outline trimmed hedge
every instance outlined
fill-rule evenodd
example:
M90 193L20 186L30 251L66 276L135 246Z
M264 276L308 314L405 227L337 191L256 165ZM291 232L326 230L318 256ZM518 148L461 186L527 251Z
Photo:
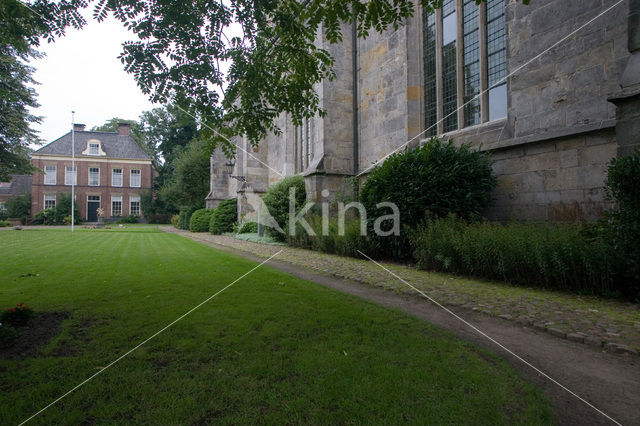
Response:
M434 137L423 146L391 155L384 163L373 169L364 183L360 195L360 199L367 211L371 238L380 251L396 259L410 259L411 253L406 230L423 224L428 219L442 217L452 214L465 219L479 219L491 202L491 192L497 182L490 165L488 154L472 149L469 145L455 146L452 141L444 143ZM393 202L400 210L401 236L379 237L373 234L373 224L378 217L389 214L389 208L377 209L376 205L382 202Z
M192 232L209 232L209 225L211 218L215 211L215 209L205 209L196 210L191 216L189 230Z
M225 232L232 232L235 224L237 221L237 198L233 198L221 202L215 210L210 219L208 230L213 234L221 234Z
M172 223L172 215L160 213L151 213L144 216L149 224L165 224Z
M288 234L289 222L289 198L290 188L295 188L295 193L296 213L300 211L304 206L306 202L306 192L304 180L303 176L292 176L284 179L270 187L262 199L270 214L285 233ZM285 241L287 236L268 226L266 230L268 234L278 241Z
M617 203L617 208L609 213L608 231L612 247L619 255L621 266L620 279L623 283L626 293L637 301L640 301L640 149L636 148L632 155L620 158L614 158L609 165L607 179L605 183L608 197Z
M197 207L192 207L183 207L180 209L178 223L178 229L189 230L191 216L195 211L200 209Z

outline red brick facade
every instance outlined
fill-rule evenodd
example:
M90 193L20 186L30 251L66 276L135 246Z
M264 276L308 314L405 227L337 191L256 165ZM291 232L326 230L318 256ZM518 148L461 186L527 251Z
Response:
M76 125L75 140L75 164L77 172L77 179L75 187L75 201L83 221L97 221L96 210L100 206L104 211L105 220L135 214L142 217L140 201L143 195L151 191L155 171L150 157L140 149L129 135L129 126L121 124L117 133L101 132L84 132L84 125ZM69 133L32 154L32 164L42 172L33 174L31 185L31 216L34 217L39 212L46 208L45 197L52 208L52 202L58 203L60 193L71 193L71 178L66 182L66 169L72 167L71 146L72 135ZM90 181L90 169L98 169L98 180ZM121 182L114 181L114 169L121 170ZM132 171L139 171L139 185L134 185ZM46 175L47 169L55 168L55 173L51 170L51 177L56 176L47 183ZM137 209L132 209L132 199L138 201ZM120 211L115 210L120 206Z
M139 196L151 190L153 175L153 168L150 161L119 160L113 159L76 158L77 182L75 189L77 206L83 221L87 221L88 196L100 196L100 205L105 211L105 218L112 218L112 197L122 196L122 216L128 216L130 212L130 204L131 196ZM71 193L71 185L65 185L66 166L71 167L72 163L71 159L48 158L44 156L38 156L32 160L33 165L44 172L46 166L56 166L56 185L45 184L45 173L34 173L32 177L32 216L44 209L45 195L56 195L60 193ZM89 186L89 168L99 168L99 186ZM122 186L112 186L113 169L122 169ZM140 170L140 187L131 187L131 170Z

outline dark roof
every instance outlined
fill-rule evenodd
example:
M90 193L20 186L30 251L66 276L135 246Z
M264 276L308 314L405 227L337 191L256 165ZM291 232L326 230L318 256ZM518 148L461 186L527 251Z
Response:
M0 194L9 195L18 195L30 192L32 179L32 175L13 175L11 180L8 184L4 183L0 184Z
M87 142L92 139L96 139L100 141L107 158L134 159L152 160L151 156L144 152L131 136L123 136L115 132L75 131L75 156L83 156L82 152L87 149ZM71 156L71 131L63 136L56 140L35 151L35 154L45 154L54 155Z

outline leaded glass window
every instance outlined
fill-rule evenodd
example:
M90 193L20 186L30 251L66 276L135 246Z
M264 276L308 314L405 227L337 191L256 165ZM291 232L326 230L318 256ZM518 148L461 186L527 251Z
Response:
M505 0L487 0L485 5L478 6L475 0L444 0L440 11L433 13L424 13L424 60L425 124L427 136L432 136L440 132L447 132L482 123L483 121L500 119L507 115L507 87L505 79L507 75L505 10ZM440 48L437 40L443 41ZM437 70L442 70L439 76Z
M507 74L506 51L506 38L504 8L504 0L487 0L487 48L488 70L489 106L489 119L493 120L507 116L507 96L506 83L505 79Z
M425 97L425 116L426 136L435 136L437 133L437 105L436 82L436 23L435 14L427 14L424 29L424 75Z
M479 10L475 0L466 0L463 5L463 36L464 86L464 101L465 107L464 116L465 118L464 125L469 126L481 123L481 105L480 98L476 96L481 92L480 67L479 14Z
M457 71L456 52L457 16L455 8L455 0L446 0L443 4L442 11L443 45L442 49L443 95L443 109L444 117L443 126L445 132L456 130L458 126L456 110L457 110Z

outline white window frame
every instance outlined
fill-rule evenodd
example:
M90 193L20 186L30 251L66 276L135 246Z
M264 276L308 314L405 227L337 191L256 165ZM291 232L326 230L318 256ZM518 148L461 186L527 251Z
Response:
M130 187L141 187L141 169L131 169L130 172ZM137 185L134 185L134 178L133 180L134 175L137 175L137 181L138 179ZM136 172L138 173L133 173Z
M43 205L44 209L52 208L56 208L57 198L55 194L44 194L44 203ZM53 206L51 207L47 207L47 202L53 202Z
M54 165L45 165L45 173L44 184L47 185L56 185L57 181L56 177L57 173L57 167ZM52 174L50 174L51 170L52 168Z
M141 197L138 195L132 195L130 196L129 209L129 215L135 215L139 217L141 213ZM137 209L137 213L134 213L132 207L134 202L138 202Z
M111 196L111 216L114 217L121 217L123 212L122 213L123 207L123 197L121 196ZM119 214L114 214L114 203L119 201L120 205L120 209Z
M71 186L72 185L77 185L77 166L73 167L74 166L65 166L65 185ZM73 173L73 178L74 182L72 184L70 177L70 172Z
M98 167L89 167L88 170L88 186L100 186L100 168ZM91 180L91 176L92 174L91 169L95 169L98 171L97 174L97 183L93 184Z
M0 211L5 212L7 210L6 206L6 202L2 201L0 201Z
M100 155L100 144L98 143L89 143L89 155L96 155L96 156ZM95 151L94 149L95 147Z
M112 186L115 187L122 187L123 185L123 169L121 168L113 168L112 171ZM119 170L120 181L119 184L116 184L116 180L115 178L118 173L116 173L116 170Z

